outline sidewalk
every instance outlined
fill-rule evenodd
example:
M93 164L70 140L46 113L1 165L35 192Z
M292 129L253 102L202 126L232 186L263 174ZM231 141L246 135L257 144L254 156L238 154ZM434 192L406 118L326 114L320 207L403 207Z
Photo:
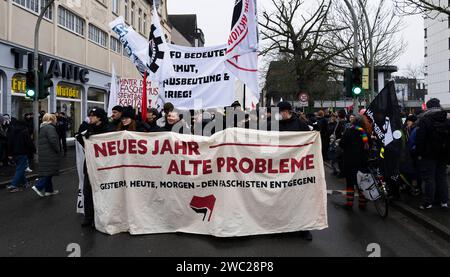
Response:
M401 196L401 201L392 202L392 205L405 214L411 217L415 220L419 222L445 238L450 241L450 211L442 209L437 205L433 205L433 208L428 210L420 210L419 207L423 201L423 195L413 196L404 191ZM450 191L450 175L447 176L448 180L449 189Z
M60 171L61 173L65 171L70 170L76 167L76 154L74 146L68 146L68 150L66 156L62 158L61 163ZM11 181L15 173L15 166L10 166L8 167L0 167L0 189L4 189ZM37 168L38 168L37 164L33 164L29 167L34 171L30 173L26 173L27 180L32 180L37 177Z

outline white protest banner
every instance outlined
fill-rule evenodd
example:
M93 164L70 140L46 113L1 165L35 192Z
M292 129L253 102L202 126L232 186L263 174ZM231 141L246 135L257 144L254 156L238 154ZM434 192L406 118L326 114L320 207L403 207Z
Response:
M160 96L164 101L173 103L176 108L183 109L203 109L229 106L234 100L235 96L234 89L235 79L226 68L225 64L227 45L208 47L187 47L175 45L168 45L175 72L175 76L164 81L164 92Z
M142 79L130 78L122 78L119 82L118 96L116 105L127 106L131 106L135 108L140 109L142 101L143 81ZM152 87L152 82L147 81L147 94L148 108L156 108L159 88Z
M92 136L85 143L87 167L92 188L95 211L95 226L99 231L110 234L125 232L140 234L179 232L202 234L224 237L289 232L303 230L318 230L327 228L327 196L319 132L271 132L233 128L217 133L210 137L205 137L166 132L154 133L116 132ZM247 141L248 136L255 139Z

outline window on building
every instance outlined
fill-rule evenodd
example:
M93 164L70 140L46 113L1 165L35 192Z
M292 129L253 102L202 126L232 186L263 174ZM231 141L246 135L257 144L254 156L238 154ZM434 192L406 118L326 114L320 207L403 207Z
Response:
M33 12L37 15L39 15L41 11L45 6L48 2L50 0L13 0L13 2L29 11ZM45 18L51 20L53 19L53 5L51 5L44 15Z
M147 14L144 13L143 20L143 29L144 35L147 31Z
M427 28L424 28L424 38L427 38Z
M82 36L84 36L84 20L80 17L74 14L61 6L59 6L58 9L58 24L63 27Z
M121 52L121 44L120 40L117 39L113 37L111 37L110 40L110 46L111 50L115 52L120 54Z
M119 14L119 0L112 0L112 12L116 14Z
M124 15L125 21L127 21L128 23L129 17L128 2L128 0L125 0L124 5L125 9L124 7Z
M131 26L135 27L134 26L134 22L135 24L134 19L135 21L134 17L135 3L133 2L131 2L131 11L130 15L131 19L130 23L131 21Z
M97 1L106 6L106 0L97 0Z
M101 46L106 47L107 47L107 40L108 34L102 30L95 26L91 24L89 24L89 40Z
M138 15L138 32L142 32L142 27L140 26L142 26L141 22L142 24L142 9L139 8Z
M428 49L426 46L424 49L424 57L427 57L428 55Z

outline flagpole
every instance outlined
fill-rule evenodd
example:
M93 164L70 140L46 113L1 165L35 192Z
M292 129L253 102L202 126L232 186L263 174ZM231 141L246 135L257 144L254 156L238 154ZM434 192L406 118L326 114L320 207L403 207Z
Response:
M246 106L246 86L244 82L243 93L243 109L245 112Z

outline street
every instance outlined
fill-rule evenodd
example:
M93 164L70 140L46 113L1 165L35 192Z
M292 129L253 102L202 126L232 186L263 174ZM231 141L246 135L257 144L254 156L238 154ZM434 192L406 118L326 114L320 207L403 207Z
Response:
M83 217L75 213L78 182L76 171L72 170L55 178L54 183L60 194L50 197L40 198L30 189L17 193L9 193L4 189L0 190L0 208L3 214L0 218L0 256L18 257L29 256L69 256L72 252L67 246L73 242L80 246L80 255L84 257L95 256L191 257L348 257L367 257L375 252L368 244L376 243L380 246L381 257L435 257L450 256L449 243L392 208L386 221L381 219L370 204L367 211L359 211L356 206L351 212L338 207L344 200L342 195L328 194L328 216L329 228L321 231L313 231L313 242L308 242L301 239L297 233L290 233L231 238L217 238L209 236L180 233L133 236L125 233L112 236L106 235L89 228L83 228L79 225ZM327 167L327 186L329 190L343 190L345 181L330 175Z

